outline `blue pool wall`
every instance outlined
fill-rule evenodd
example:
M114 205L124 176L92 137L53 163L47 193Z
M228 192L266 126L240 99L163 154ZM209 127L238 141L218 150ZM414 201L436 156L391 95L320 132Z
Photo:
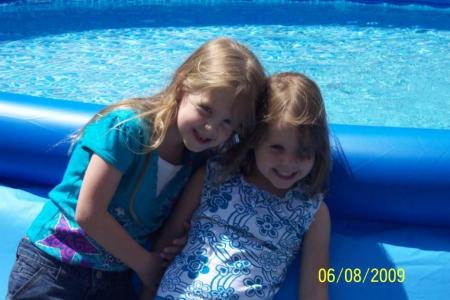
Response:
M448 294L450 259L450 180L450 130L443 130L331 125L331 136L333 147L334 167L331 177L331 186L326 201L329 206L332 219L332 228L330 250L330 266L336 270L397 270L401 268L406 271L407 280L402 283L361 283L351 282L329 283L330 299L362 299L375 300L380 298L401 300L414 299L445 299ZM0 295L6 293L8 275L14 261L14 254L19 241L46 199L47 192L60 180L68 160L69 137L104 106L6 93L0 93L0 193L0 229L3 235L0 251ZM275 300L297 300L299 260L298 256L289 269L286 279Z
M327 200L333 217L432 225L450 226L450 130L375 127L331 124L331 133L334 164L330 182L329 196ZM9 128L2 131L0 142L0 181L7 185L22 188L37 186L47 190L60 181L68 159L69 137L100 109L102 105L74 102L8 93L0 93L0 128Z
M319 2L354 2L370 4L379 4L386 3L398 5L409 5L413 4L426 5L437 7L450 7L450 0L347 0L322 0ZM206 4L216 4L230 2L226 0L196 0L187 1L177 0L168 1L154 0L149 0L145 1L139 1L138 4L156 4L179 3ZM21 5L42 5L43 1L29 0L0 0L0 4ZM320 1L297 0L290 0L292 1L284 0L277 1L271 0L267 1L263 0L248 0L240 2L268 3L274 3L278 2L282 3L291 2L318 2ZM52 6L71 6L70 1L53 1ZM113 1L95 1L95 5L111 3ZM93 5L93 1L85 1L85 5ZM73 5L77 6L82 6L84 2L76 1L79 2ZM133 4L128 1L128 5ZM115 1L119 3L123 1ZM240 1L232 1L236 3Z
M450 1L448 0L383 0L353 0L349 1L342 1L345 2L353 2L369 4L385 4L383 3L398 5L425 5L435 7L442 7L440 8L450 7Z
M400 5L396 11L401 17L395 18L389 16L383 17L383 5L362 5L358 7L352 6L356 2L336 1L320 1L316 2L302 1L228 1L182 1L176 2L148 1L146 5L137 6L125 1L112 2L108 5L102 5L98 2L76 2L75 6L66 1L59 5L52 2L43 4L17 5L12 4L5 6L0 5L0 11L3 22L1 40L12 40L48 34L56 34L65 32L108 28L139 27L156 27L241 25L248 24L266 25L273 24L289 26L297 24L310 25L314 24L329 25L347 25L350 20L352 25L401 28L410 27L428 29L448 30L450 26L448 19L448 8L450 8L450 0L438 1L434 0L418 0L432 2L443 9L424 6L418 9L402 9ZM320 14L304 5L299 10L298 3L310 4L315 7L315 3L327 5L322 5ZM136 15L136 7L140 8L141 15ZM84 18L88 16L94 17L87 22ZM215 8L208 9L208 13L203 12L205 7ZM285 9L290 9L290 14L286 16ZM351 6L353 10L345 10L347 5ZM242 7L251 7L252 9L239 9ZM339 15L334 14L338 8ZM388 4L391 9L396 7Z

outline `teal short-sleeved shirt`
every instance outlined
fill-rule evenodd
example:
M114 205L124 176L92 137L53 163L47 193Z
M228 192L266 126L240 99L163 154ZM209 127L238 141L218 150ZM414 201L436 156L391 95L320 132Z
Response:
M62 181L49 194L49 199L27 232L28 237L41 250L65 263L109 271L122 271L128 268L99 245L82 230L75 221L76 206L84 175L91 157L94 153L121 172L122 178L110 203L108 210L123 228L140 244L144 244L150 234L159 228L179 193L191 174L193 163L199 161L190 153L185 153L182 167L171 181L167 184L158 197L156 196L158 151L152 151L149 157L142 153L143 146L148 144L151 131L149 124L144 120L136 117L136 112L130 109L116 109L87 126L82 136L74 146L73 151ZM144 168L146 158L149 161L135 197L133 210L135 218L131 217L130 200Z

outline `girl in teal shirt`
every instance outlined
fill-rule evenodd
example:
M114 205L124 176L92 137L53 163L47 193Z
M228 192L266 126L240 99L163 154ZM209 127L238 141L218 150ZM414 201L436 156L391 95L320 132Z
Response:
M244 46L230 39L220 38L206 43L193 53L178 69L168 87L152 97L128 99L107 107L96 115L74 138L73 152L61 183L50 192L49 199L19 245L16 262L10 275L7 299L37 298L42 299L128 299L133 296L130 278L132 271L136 272L145 287L153 281L155 267L163 267L163 260L160 254L146 250L143 245L160 226L196 164L201 161L200 152L220 146L234 134L245 134L254 124L254 114L256 103L264 89L265 75L262 67L255 56Z

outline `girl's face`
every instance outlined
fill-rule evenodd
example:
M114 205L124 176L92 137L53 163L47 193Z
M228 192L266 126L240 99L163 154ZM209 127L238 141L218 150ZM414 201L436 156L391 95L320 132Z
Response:
M239 101L233 101L236 97L234 88L216 88L195 93L185 93L182 98L178 111L177 120L177 126L183 142L187 149L194 152L198 152L215 147L225 142L239 125L240 121L237 117L242 114L242 105L238 105Z
M255 178L262 187L279 196L283 196L287 190L293 186L294 184L308 175L312 169L315 161L315 155L312 148L305 148L303 143L299 139L298 129L290 125L279 122L279 123L269 126L269 130L266 136L262 141L255 149L256 173Z

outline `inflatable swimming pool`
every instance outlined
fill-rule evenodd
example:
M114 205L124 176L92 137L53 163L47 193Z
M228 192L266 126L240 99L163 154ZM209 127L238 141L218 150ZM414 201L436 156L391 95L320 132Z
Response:
M331 125L331 138L333 143L334 168L332 173L330 190L327 199L332 218L331 262L330 269L321 271L318 275L319 280L329 281L331 299L446 299L450 284L450 130L417 129ZM74 132L103 106L97 105L43 98L0 92L0 227L2 234L2 244L0 250L0 294L5 296L8 275L14 260L17 244L45 200L46 194L60 179L68 159L68 135ZM298 276L298 260L290 269L285 283L276 299L296 299Z

